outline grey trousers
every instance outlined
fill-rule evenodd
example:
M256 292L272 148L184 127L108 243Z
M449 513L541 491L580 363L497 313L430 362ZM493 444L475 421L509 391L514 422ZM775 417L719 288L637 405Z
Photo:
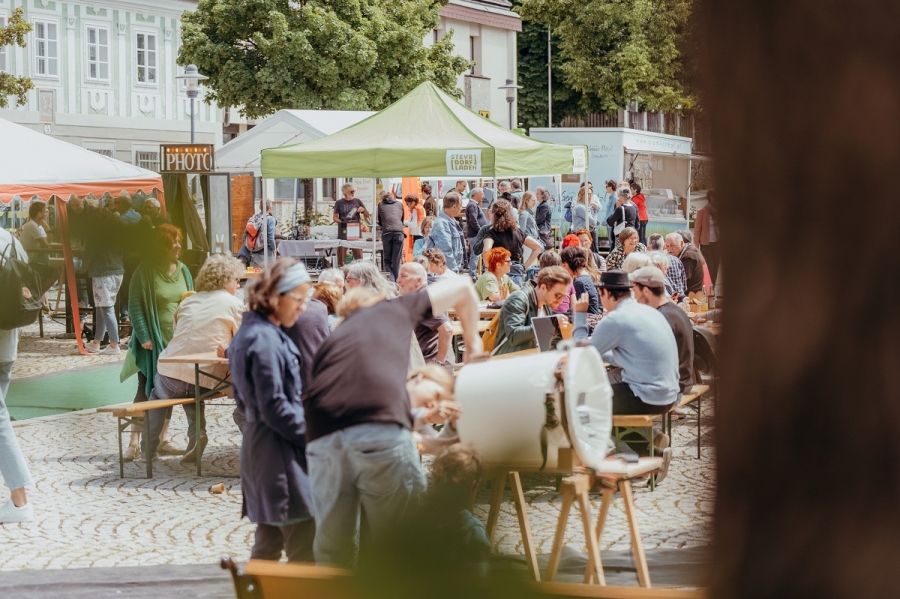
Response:
M195 397L195 388L194 384L170 378L157 373L155 379L154 385L149 400ZM151 410L148 413L150 433L150 440L144 439L142 433L141 450L144 456L151 456L156 453L159 442L159 436L166 420L171 417L172 408ZM188 424L188 450L196 443L196 408L194 403L183 405ZM201 428L205 433L205 421L201 404ZM210 390L201 387L201 393L205 393Z

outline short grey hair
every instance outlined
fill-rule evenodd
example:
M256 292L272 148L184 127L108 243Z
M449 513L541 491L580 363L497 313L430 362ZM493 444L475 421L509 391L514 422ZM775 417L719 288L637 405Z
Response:
M353 185L349 183L346 183L341 186L341 190L342 194L346 192L348 188L353 188Z
M631 188L624 187L619 189L618 190L617 192L618 196L622 197L627 200L631 198L632 197L632 193L630 189Z
M666 273L670 264L669 260L669 256L665 253L661 251L654 251L649 254L650 261L652 265L657 267L664 273Z
M410 271L412 275L419 279L423 284L427 284L427 271L425 267L421 264L417 262L409 262L401 265L400 270L406 269Z
M639 252L635 251L628 255L622 263L622 269L629 274L642 267L651 265L651 260L647 254L643 252Z
M471 191L470 197L479 194L483 195L484 193L483 188L479 187L474 187Z
M318 278L318 282L324 282L335 283L339 280L344 281L344 273L342 270L335 268L328 268L320 272Z
M146 205L152 205L156 207L158 209L162 208L161 207L159 200L153 197L148 197L144 200L143 204Z
M516 178L511 181L511 187L515 190L523 189L522 188L522 184L520 179Z
M351 264L346 267L346 272L345 279L351 275L360 280L360 285L375 291L382 295L387 299L390 299L397 296L396 286L389 282L372 262L360 260L354 260Z
M688 229L683 229L676 231L682 238L686 244L692 243L693 239L693 233Z
M549 199L550 195L549 190L545 187L537 187L535 191L536 195L540 198L544 198Z
M663 236L660 234L653 234L649 236L647 246L649 250L654 251L663 251L665 246Z
M509 187L510 185L509 181L503 180L498 183L498 190L501 188L505 187Z

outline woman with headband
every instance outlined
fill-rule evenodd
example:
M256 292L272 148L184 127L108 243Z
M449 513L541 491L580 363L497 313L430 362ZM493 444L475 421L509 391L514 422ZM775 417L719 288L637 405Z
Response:
M288 259L280 259L256 279L248 292L249 311L244 314L242 323L229 348L228 355L236 403L246 419L242 427L241 476L245 515L257 525L251 559L279 560L284 550L289 561L312 562L315 528L305 452L306 420L301 399L300 352L282 329L292 327L306 307L312 286L309 274L301 263Z

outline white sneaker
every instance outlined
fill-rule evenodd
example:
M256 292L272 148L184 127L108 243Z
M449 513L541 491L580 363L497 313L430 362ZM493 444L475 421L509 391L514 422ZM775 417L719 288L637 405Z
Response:
M8 499L6 503L0 506L0 524L9 523L23 523L33 521L33 507L30 502L24 506L20 507L16 507L12 501L12 499Z
M107 347L100 351L99 350L99 354L104 355L110 355L117 356L122 353L120 348L118 347L107 346Z
M101 349L99 341L96 345L93 341L84 345L86 351L90 353L95 353L93 354L101 353Z

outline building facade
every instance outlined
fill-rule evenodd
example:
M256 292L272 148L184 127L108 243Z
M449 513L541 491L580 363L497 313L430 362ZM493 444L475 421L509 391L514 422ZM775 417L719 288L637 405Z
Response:
M184 83L175 78L183 71L176 64L181 35L181 16L184 11L196 9L196 0L100 0L96 1L28 0L0 0L0 24L4 24L15 9L22 6L33 30L27 37L27 47L6 46L0 54L0 70L32 79L35 89L29 92L27 105L0 110L1 117L97 152L152 170L159 170L159 145L167 143L188 143L190 139L190 104ZM222 110L199 100L195 104L196 142L220 145L222 140Z
M509 126L509 107L506 90L500 88L509 79L517 82L517 34L523 29L519 15L511 10L511 3L507 0L452 0L440 10L440 23L430 39L425 40L426 45L430 45L453 31L452 40L457 55L475 62L473 67L459 76L458 85L465 93L464 102L468 107L483 114L504 127ZM512 102L513 122L516 127L516 103Z

